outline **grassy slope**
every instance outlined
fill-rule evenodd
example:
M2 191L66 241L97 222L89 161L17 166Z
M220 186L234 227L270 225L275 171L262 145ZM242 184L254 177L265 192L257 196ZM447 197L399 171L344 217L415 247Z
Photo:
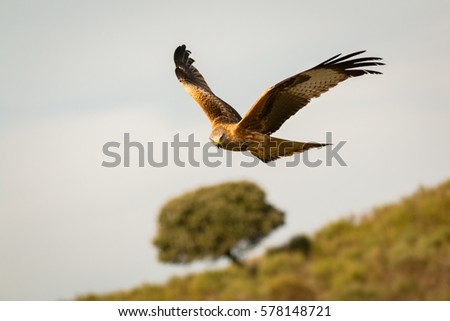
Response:
M255 259L247 263L248 269L233 267L173 278L167 284L160 286L146 284L131 290L102 295L89 295L78 298L82 300L315 300L450 300L450 180L435 188L429 189L421 189L412 196L404 199L398 203L377 208L358 221L351 219L343 219L326 226L312 237L312 253L307 259L300 251L283 251Z

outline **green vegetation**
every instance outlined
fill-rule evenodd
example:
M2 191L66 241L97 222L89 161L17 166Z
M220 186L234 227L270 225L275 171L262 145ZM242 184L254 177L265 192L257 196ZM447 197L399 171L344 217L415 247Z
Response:
M326 226L309 238L303 236L295 238L283 246L268 251L266 255L246 263L246 268L240 268L232 265L225 269L172 278L164 285L151 285L145 284L132 290L102 295L90 295L78 298L82 300L315 300L450 300L450 180L431 190L422 188L412 196L404 199L398 203L376 208L369 214L360 219L342 219Z
M241 258L244 253L255 246L274 229L278 227L284 223L284 214L266 202L264 191L252 182L240 181L242 182L225 183L208 187L204 187L170 200L160 211L158 233L153 243L159 250L159 259L164 262L177 263L186 263L207 258L216 259L225 256L238 265L242 265Z

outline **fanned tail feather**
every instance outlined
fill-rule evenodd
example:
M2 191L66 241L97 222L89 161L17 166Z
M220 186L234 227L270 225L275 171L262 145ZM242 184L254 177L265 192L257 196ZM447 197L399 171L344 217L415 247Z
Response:
M281 157L287 156L291 156L296 153L301 153L308 150L312 148L317 148L326 146L331 144L322 143L306 142L299 142L282 139L270 136L268 140L262 144L256 149L251 151L251 153L262 161L266 163L277 159Z

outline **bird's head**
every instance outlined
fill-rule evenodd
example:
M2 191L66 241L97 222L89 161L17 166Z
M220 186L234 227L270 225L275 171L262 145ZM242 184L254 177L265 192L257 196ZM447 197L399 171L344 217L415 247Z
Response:
M218 147L223 147L224 144L226 140L226 132L223 127L218 127L213 130L209 138L210 138L211 142Z

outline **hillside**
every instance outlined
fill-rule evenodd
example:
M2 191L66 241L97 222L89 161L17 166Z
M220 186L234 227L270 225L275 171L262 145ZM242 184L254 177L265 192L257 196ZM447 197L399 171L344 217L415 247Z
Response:
M249 261L245 269L233 266L220 270L172 278L164 286L145 284L134 289L101 295L88 295L77 298L81 300L450 300L450 180L439 186L427 189L421 188L415 194L396 203L376 208L372 212L357 220L350 218L342 219L326 226L308 239L303 238L311 247L309 252L304 242L297 246L295 240L283 247L269 251L264 256Z

